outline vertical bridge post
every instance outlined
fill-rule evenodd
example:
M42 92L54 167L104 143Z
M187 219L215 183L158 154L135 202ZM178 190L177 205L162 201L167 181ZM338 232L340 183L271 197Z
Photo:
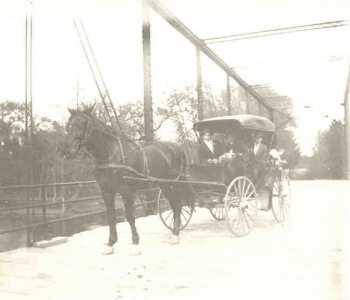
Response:
M198 106L198 120L202 120L203 118L203 98L202 83L201 64L201 52L199 47L196 47L196 55L197 73L197 88Z
M150 36L151 38L150 21L150 11L148 3L146 0L143 0L142 3L143 19L142 28L143 52L143 63L144 85L144 114L145 132L145 136L146 142L150 142L154 140L153 121L152 93L151 78L151 43Z

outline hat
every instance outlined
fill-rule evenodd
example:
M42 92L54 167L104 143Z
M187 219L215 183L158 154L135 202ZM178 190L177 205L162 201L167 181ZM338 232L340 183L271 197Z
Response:
M213 134L213 132L208 128L204 128L202 132L201 133L203 134L208 133Z
M254 138L255 137L259 137L260 138L261 137L262 139L263 136L261 132L257 131L253 133Z

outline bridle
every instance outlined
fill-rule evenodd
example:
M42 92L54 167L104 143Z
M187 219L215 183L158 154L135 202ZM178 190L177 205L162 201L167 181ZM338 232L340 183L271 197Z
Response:
M82 133L80 132L76 137L77 140L78 138L78 142L75 148L75 149L76 154L79 150L83 149L83 146L86 144L90 137L91 133L94 129L94 127L90 124L92 123L90 118L87 115L83 114L79 114L79 116L83 116L87 121L86 130L82 129L81 131L85 131ZM70 129L72 121L73 120L70 120L67 125L66 128L66 133Z
M147 174L148 170L148 164L146 156L144 152L143 148L136 144L132 139L122 136L121 136L108 132L93 125L93 120L87 114L81 113L78 115L83 117L87 120L86 129L82 129L81 131L86 131L83 133L79 133L77 137L79 141L78 142L75 148L75 152L81 150L88 154L92 157L92 154L87 151L84 147L87 143L91 137L92 131L98 131L113 138L117 141L118 145L121 155L121 161L124 166L126 158L130 156L133 152L126 156L123 146L122 141L123 140L130 142L136 146L135 149L140 149L143 157L144 163L144 168ZM68 132L72 121L69 121L66 127L66 132Z

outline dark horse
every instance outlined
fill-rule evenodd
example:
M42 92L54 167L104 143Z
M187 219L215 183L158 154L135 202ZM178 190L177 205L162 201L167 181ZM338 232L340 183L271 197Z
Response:
M183 198L190 205L194 204L191 198L191 192L188 184L175 184L177 180L185 181L186 156L178 144L167 142L152 142L141 146L125 136L118 130L114 130L95 118L92 114L93 106L83 111L69 109L71 114L66 127L67 132L62 150L64 156L74 155L80 148L94 158L96 166L96 177L106 206L109 229L109 239L104 254L109 254L113 252L113 246L117 241L115 205L114 200L117 192L121 195L124 203L126 218L131 227L133 248L131 254L140 254L139 243L139 236L137 232L133 210L133 205L137 190L141 188L145 188L149 185L149 181L134 181L123 177L130 177L147 179L152 178L170 179L174 181L159 182L159 186L169 201L174 215L174 222L173 235L170 242L179 243L179 237L180 217Z

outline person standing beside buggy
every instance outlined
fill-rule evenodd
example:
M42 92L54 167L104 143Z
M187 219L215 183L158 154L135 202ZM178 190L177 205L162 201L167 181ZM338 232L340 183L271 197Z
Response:
M250 162L252 169L252 174L253 184L257 184L258 188L262 186L264 181L266 164L267 164L267 156L268 152L267 147L266 145L262 143L263 137L261 132L257 132L253 133L253 144L251 149L250 150Z
M202 140L199 147L198 152L199 160L201 164L218 164L219 162L219 158L223 153L224 152L222 144L218 141L217 140L213 140L213 133L208 129L204 129L202 133Z

